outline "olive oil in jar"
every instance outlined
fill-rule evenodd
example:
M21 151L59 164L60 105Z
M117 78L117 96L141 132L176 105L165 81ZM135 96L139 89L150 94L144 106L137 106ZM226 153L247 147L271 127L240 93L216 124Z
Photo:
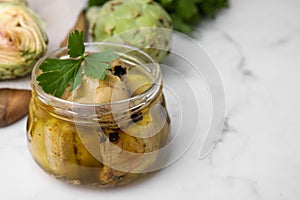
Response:
M81 85L72 92L66 91L62 98L58 98L45 94L33 78L32 84L33 92L29 110L27 129L28 144L31 155L41 168L51 175L76 185L95 185L111 187L131 182L144 174L151 171L151 167L155 164L159 155L159 149L167 144L169 133L169 120L163 96L159 66L146 64L153 60L144 54L139 60L139 54L135 54L135 62L129 61L125 58L117 60L111 63L112 68L104 81L94 80L83 76ZM57 56L62 52L56 52ZM39 73L37 69L33 73Z

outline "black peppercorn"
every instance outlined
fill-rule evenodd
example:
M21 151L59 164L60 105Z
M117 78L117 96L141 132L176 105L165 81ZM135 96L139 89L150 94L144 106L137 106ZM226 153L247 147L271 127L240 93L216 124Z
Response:
M114 69L114 75L120 77L120 78L127 73L126 68L124 68L121 66L115 66Z
M109 134L109 138L110 142L114 142L118 141L119 137L119 133L117 132L112 132L110 133Z

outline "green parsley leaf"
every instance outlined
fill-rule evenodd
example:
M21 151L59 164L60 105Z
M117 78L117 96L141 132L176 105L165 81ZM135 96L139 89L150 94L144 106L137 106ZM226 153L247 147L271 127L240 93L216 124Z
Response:
M104 4L107 0L88 0L88 7L95 6L99 6Z
M174 30L175 30L185 33L189 33L193 31L192 27L183 21L181 17L179 17L176 15L172 15L173 22L173 26Z
M82 68L80 68L76 75L74 80L71 80L71 85L69 91L70 92L71 92L75 89L81 84L82 80Z
M107 73L107 69L111 69L110 63L118 57L112 50L108 50L100 52L84 55L85 50L84 41L84 37L83 32L78 32L80 31L76 30L69 35L68 44L69 49L68 53L71 59L58 59L48 58L39 66L43 73L36 78L40 85L46 93L51 94L57 97L61 97L65 91L68 85L70 85L69 93L75 89L80 85L82 81L83 69L82 64L84 60L84 74L88 77L97 78L103 81Z
M84 33L77 30L76 30L71 33L70 34L68 40L68 49L69 49L68 53L71 58L76 58L83 55L85 50L84 43Z
M38 80L39 84L43 89L46 93L51 94L57 97L61 97L69 83L74 80L77 75L82 63L83 59L74 60L68 59L70 60L60 60L47 58L41 65L40 68L43 72L42 74L37 77L37 82Z
M96 59L95 62L110 62L118 58L119 56L117 54L116 55L112 49L107 49L109 50L106 50L96 53L91 54L86 57L88 57L92 55L94 56L92 57L97 57L97 61Z
M110 61L117 59L115 58L119 57L110 50L105 51L96 53L90 54L87 56L86 55L84 69L85 75L90 77L95 78L102 80L104 80L105 76L107 73L107 69L109 69L112 67L106 62L112 62Z

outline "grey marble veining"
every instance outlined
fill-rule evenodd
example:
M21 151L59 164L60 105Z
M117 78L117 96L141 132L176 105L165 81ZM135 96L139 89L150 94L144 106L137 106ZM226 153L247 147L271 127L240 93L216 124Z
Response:
M228 100L227 106L229 131L225 131L221 141L211 156L214 166L233 186L227 192L234 191L237 186L242 188L231 195L219 199L241 199L298 199L300 195L299 188L300 184L299 179L300 148L299 137L299 125L297 124L299 109L299 66L300 55L298 30L300 26L294 23L300 13L295 8L300 6L300 2L294 1L281 2L277 1L232 1L232 7L214 23L210 22L199 28L202 37L198 39L206 48L210 52L223 76ZM250 73L251 76L246 77L242 76ZM237 73L241 70L246 70L246 72Z

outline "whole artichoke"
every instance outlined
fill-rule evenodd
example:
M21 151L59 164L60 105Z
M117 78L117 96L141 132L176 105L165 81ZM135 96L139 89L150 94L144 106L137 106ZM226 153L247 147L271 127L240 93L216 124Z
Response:
M24 1L20 1L17 3L1 1L0 4L0 79L10 79L23 76L27 74L31 71L34 64L46 51L48 39L46 34L44 30L43 24L41 20L36 13L35 14L32 10L25 6Z
M113 0L107 2L101 7L96 8L94 7L90 8L87 14L90 26L89 31L94 41L104 41L115 42L130 45L142 49L148 53L158 61L162 61L165 57L170 49L171 38L172 20L166 11L157 3L152 0Z

